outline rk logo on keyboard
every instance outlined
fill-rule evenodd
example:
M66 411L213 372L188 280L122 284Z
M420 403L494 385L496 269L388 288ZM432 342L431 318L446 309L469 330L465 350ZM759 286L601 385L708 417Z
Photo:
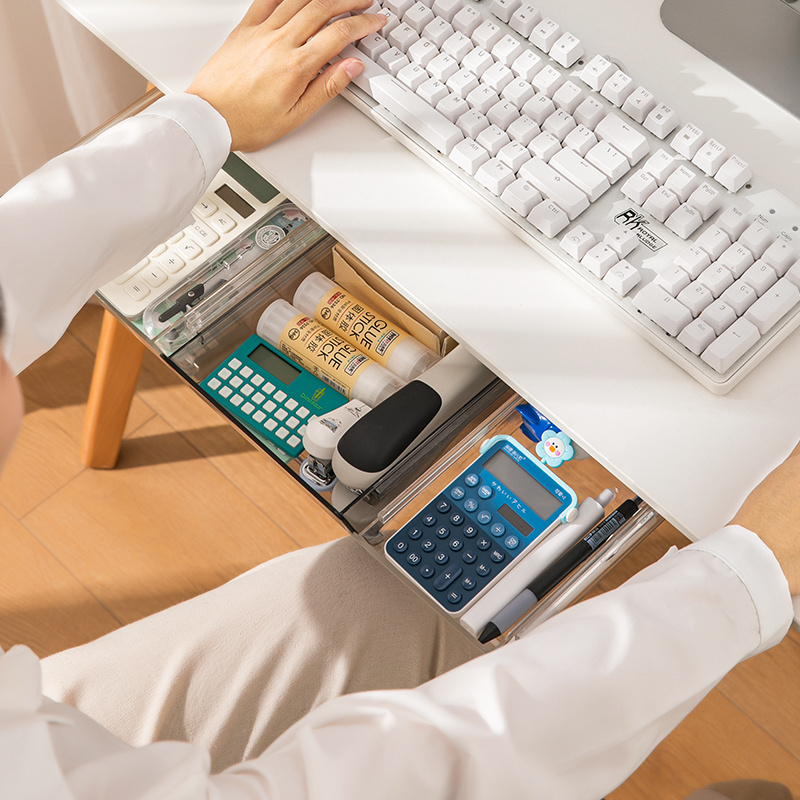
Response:
M614 217L615 223L625 226L634 232L642 243L651 251L655 252L666 246L667 242L662 239L651 231L648 227L650 222L644 215L630 208L625 211L618 214Z

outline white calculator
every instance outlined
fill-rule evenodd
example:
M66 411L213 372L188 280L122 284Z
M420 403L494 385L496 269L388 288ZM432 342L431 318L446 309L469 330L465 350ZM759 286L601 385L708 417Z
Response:
M114 280L101 287L99 293L120 312L130 319L137 319L151 303L183 280L195 270L220 253L233 241L254 226L268 213L286 199L283 195L237 156L231 154L192 211L193 223L157 247L144 259Z

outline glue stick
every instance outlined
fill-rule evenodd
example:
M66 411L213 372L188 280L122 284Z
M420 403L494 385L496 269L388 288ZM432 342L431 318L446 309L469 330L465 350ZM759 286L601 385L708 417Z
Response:
M437 355L399 327L340 287L322 274L315 272L308 276L300 285L294 295L293 304L300 311L312 316L380 364L405 381L411 381L439 360Z
M265 309L257 325L257 334L308 371L350 399L357 399L371 407L376 406L403 385L403 381L309 315L301 312L285 300L277 300Z

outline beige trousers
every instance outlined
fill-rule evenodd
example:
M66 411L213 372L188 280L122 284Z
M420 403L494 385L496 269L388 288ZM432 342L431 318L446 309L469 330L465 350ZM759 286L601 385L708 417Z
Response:
M325 545L293 552L264 564L214 590L125 627L88 644L51 656L43 661L44 694L76 707L134 746L165 739L190 741L210 750L214 772L244 759L257 756L283 731L317 705L342 694L379 688L413 687L477 655L479 647L366 552L350 537Z

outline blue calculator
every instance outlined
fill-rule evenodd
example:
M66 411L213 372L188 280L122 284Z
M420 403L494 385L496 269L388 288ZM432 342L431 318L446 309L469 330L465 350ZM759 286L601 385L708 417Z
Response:
M449 613L461 612L502 575L505 570L539 538L577 515L577 494L512 437L503 435L489 439L481 445L481 455L420 512L386 541L385 552L390 561Z
M234 416L244 422L249 428L292 457L298 456L303 450L302 438L307 421L313 416L324 414L345 404L347 398L289 359L257 335L252 335L199 385L201 389Z

